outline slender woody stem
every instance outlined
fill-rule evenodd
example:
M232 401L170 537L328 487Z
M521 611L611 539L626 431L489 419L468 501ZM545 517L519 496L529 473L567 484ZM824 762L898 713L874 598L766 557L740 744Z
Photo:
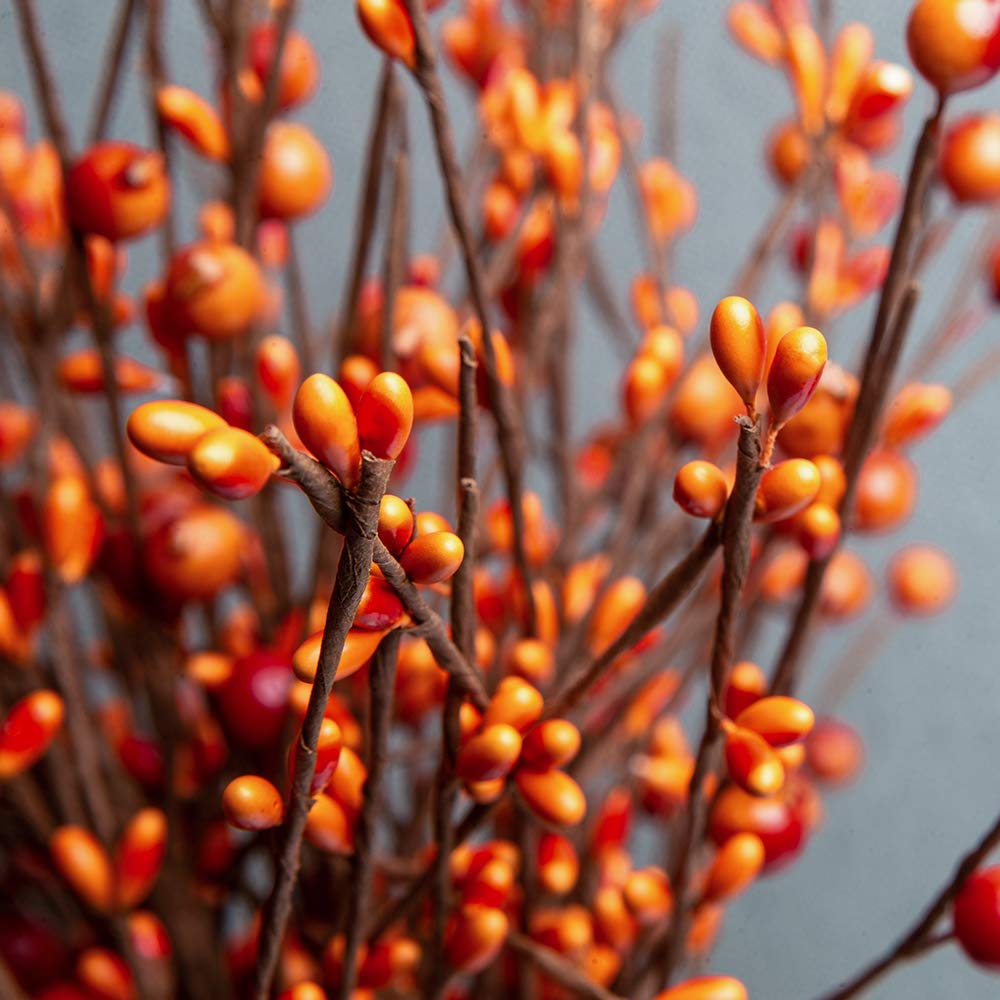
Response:
M949 936L937 937L933 933L935 927L947 911L967 880L995 848L1000 847L1000 815L976 846L961 859L951 880L932 900L916 922L893 947L837 990L824 995L820 1000L845 1000L858 995L896 966L917 957L931 947L949 940Z
M395 630L382 640L371 662L369 670L369 759L361 810L355 830L354 847L348 896L348 916L339 995L342 1000L349 1000L357 978L359 948L363 941L362 932L372 891L374 871L374 838L384 775L387 763L389 734L392 721L393 691L400 634Z
M911 162L902 212L895 237L888 270L864 360L857 400L845 449L845 472L847 488L839 510L850 513L858 474L873 441L878 417L890 387L891 376L909 324L897 321L896 312L908 309L911 315L916 301L916 292L909 282L913 264L913 249L924 222L925 208L937 161L945 99L941 98L934 112L926 121ZM802 595L772 680L772 691L786 693L793 689L811 630L826 569L833 553L824 559L811 561Z
M301 845L309 811L313 803L310 787L315 770L317 741L345 641L368 581L377 532L379 509L394 462L377 459L365 451L363 455L361 481L356 494L346 494L343 499L345 511L344 543L331 596L319 654L319 661L298 743L288 816L285 822L274 888L264 912L253 996L258 1000L267 1000L275 973L286 926L291 912L293 894L299 871Z
M691 866L694 853L703 835L708 806L705 780L714 768L723 717L721 702L734 659L737 620L751 559L752 523L757 489L764 470L761 461L761 446L757 424L741 416L735 485L726 507L723 523L723 564L722 589L711 658L710 683L705 726L689 788L678 839L673 848L670 882L675 899L675 907L662 955L662 979L668 984L682 953L689 919Z
M522 429L511 391L499 375L488 309L485 284L468 215L465 192L444 92L437 69L435 49L428 22L424 0L403 0L413 25L416 42L416 79L426 99L449 213L460 245L474 308L481 330L483 361L489 392L488 402L496 424L497 444L503 467L512 519L515 562L524 586L528 633L534 634L536 612L532 581L533 574L526 554L524 513L521 504L524 493L524 473L525 451Z

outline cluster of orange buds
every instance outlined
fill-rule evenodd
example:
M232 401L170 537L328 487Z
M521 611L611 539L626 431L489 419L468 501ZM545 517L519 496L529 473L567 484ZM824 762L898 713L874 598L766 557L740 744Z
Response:
M129 417L126 428L130 441L143 455L170 464L184 464L192 478L205 490L220 498L231 500L245 499L260 492L280 463L259 439L245 430L228 425L219 414L204 407L181 400L164 400L141 404Z
M544 705L541 693L521 677L509 676L501 681L481 717L469 705L464 708L462 739L454 769L474 801L482 803L494 801L501 795L511 774L524 804L543 822L556 826L574 826L582 821L587 807L583 792L574 780L561 769L573 760L580 748L580 734L575 725L564 719L540 720Z
M151 891L160 871L166 851L167 823L165 814L157 808L146 808L135 814L124 827L112 858L91 831L81 826L67 825L56 828L49 839L49 850L52 862L61 876L87 906L100 913L107 914L132 910L142 903Z
M751 794L764 797L776 795L783 787L786 779L786 762L796 768L804 758L804 739L813 728L814 718L812 711L803 703L793 698L774 696L759 699L746 708L734 719L724 718L722 724L725 740L725 756L729 778L737 786Z

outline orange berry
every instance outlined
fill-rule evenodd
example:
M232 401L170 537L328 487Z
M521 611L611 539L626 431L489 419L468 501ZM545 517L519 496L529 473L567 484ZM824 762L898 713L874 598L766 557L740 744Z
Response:
M175 465L183 465L195 444L210 431L226 428L226 422L216 413L204 407L182 400L163 400L142 404L131 413L126 424L126 431L130 441L143 454L160 461Z
M736 432L733 416L743 407L741 398L721 371L713 358L708 355L702 355L694 360L679 381L669 413L670 425L681 439L692 441L708 449L717 448Z
M912 383L903 387L889 408L882 436L883 443L890 448L905 446L925 436L937 427L949 413L952 405L952 393L946 386Z
M335 680L343 680L362 668L374 654L379 644L389 629L374 630L352 627L345 638L343 649L334 677ZM318 670L323 631L314 634L301 643L293 654L292 663L295 674L299 680L312 683Z
M945 552L931 546L913 545L902 550L895 555L889 566L889 591L894 605L901 613L916 616L930 616L940 613L952 602L957 586L957 576L952 561Z
M308 814L304 834L305 839L316 848L327 853L349 855L354 852L354 831L352 822L344 807L329 795L320 793L316 795L314 803Z
M226 510L205 504L199 504L157 530L148 540L143 553L150 578L158 587L169 595L184 600L208 600L236 580L240 572L246 536L241 522Z
M128 823L121 835L115 857L115 871L117 887L117 905L126 910L132 910L141 903L149 893L159 873L166 851L167 823L166 815L157 808L146 808L135 814Z
M521 759L525 766L534 770L542 771L564 766L574 758L579 750L581 742L580 732L574 724L564 719L550 719L533 728L524 738Z
M419 536L408 545L400 560L401 566L416 584L430 584L443 582L449 579L458 569L464 556L464 546L460 538L450 531L435 531L429 534Z
M450 968L456 971L471 974L479 972L491 963L499 953L506 939L508 931L508 919L503 910L478 904L468 904L459 908L449 919L445 937L445 954Z
M259 311L263 295L263 283L257 264L249 254L236 244L216 241L202 241L190 245L176 253L170 263L164 289L165 303L171 326L182 334L200 335L212 339L225 339L246 333Z
M870 453L860 472L853 514L855 530L870 532L894 530L907 520L915 506L917 486L916 470L909 460L897 452L886 450L877 450Z
M456 773L463 781L474 782L489 781L504 777L511 771L521 752L522 740L520 733L512 726L502 723L487 725L478 733L467 740L460 750L456 763Z
M741 0L730 5L727 15L728 28L738 43L749 53L769 65L776 65L786 54L786 45L782 28L765 5L747 0Z
M668 373L661 363L653 357L640 355L631 362L625 372L622 392L624 409L632 426L641 424L655 415L665 399L670 385Z
M67 584L77 583L86 577L99 551L104 534L104 518L91 496L86 482L82 475L68 473L59 475L51 481L42 506L42 535L46 552L60 578Z
M110 859L102 846L88 830L78 826L66 825L57 828L50 837L49 848L55 866L74 891L92 908L103 913L110 912L114 904L114 875Z
M907 27L907 44L911 58L922 75L941 92L946 94L979 86L992 78L1000 67L1000 7L992 0L918 0L912 10Z
M823 502L814 502L794 518L792 524L796 540L806 554L812 559L824 558L834 550L840 539L842 528L840 516L835 508Z
M772 132L769 142L769 164L773 173L780 183L787 185L793 184L810 164L813 152L811 143L796 121L788 121Z
M356 7L361 26L371 41L388 56L398 59L412 69L415 65L415 56L416 44L414 32L408 13L400 0L356 0Z
M230 154L230 143L224 124L215 109L193 91L179 86L170 85L159 88L156 95L157 111L161 120L169 127L184 137L197 152L212 160L226 161Z
M374 630L388 630L399 624L405 613L402 603L392 588L380 577L370 576L353 622L353 627Z
M738 833L728 839L718 850L709 869L703 894L705 900L729 900L741 894L756 878L763 866L765 858L764 845L755 833Z
M278 1000L328 1000L327 994L318 983L304 981L296 984L283 992L279 995Z
M507 677L500 682L483 715L483 725L502 723L510 725L523 734L527 732L540 717L544 707L544 701L539 691L530 684L518 677Z
M300 377L300 365L298 353L293 343L285 337L272 335L263 339L258 346L256 353L256 370L258 381L277 410L282 411L288 406Z
M820 719L806 741L806 759L810 771L823 781L838 784L849 782L857 775L864 763L864 745L857 731L848 724L832 719Z
M408 383L395 372L383 372L372 379L359 400L357 411L358 430L361 447L379 458L396 459L406 445L413 423L413 398Z
M254 496L262 490L271 476L280 466L280 460L255 436L239 428L225 427L210 431L199 439L188 455L187 467L193 478L208 492L227 500L239 500Z
M783 425L803 408L815 391L827 360L827 349L825 340L820 332L810 327L799 327L787 333L779 342L767 378L767 389L773 424L777 427Z
M159 225L165 217L170 203L170 185L161 155L124 142L105 142L92 147L70 167L66 180L66 197L70 221L74 227L87 233L97 234L115 242L140 236Z
M344 358L339 369L337 380L347 394L352 406L356 409L365 390L379 371L378 367L373 360L363 355L355 354Z
M556 895L564 895L572 890L576 884L579 873L579 859L573 843L563 835L549 831L545 831L539 836L537 852L537 872L540 883L546 892Z
M739 980L725 976L707 976L687 980L657 995L653 1000L749 1000L746 988Z
M507 652L505 662L508 673L528 681L531 685L542 686L550 680L554 671L554 655L551 647L537 639L523 638L516 641Z
M720 846L737 833L750 832L758 836L765 847L765 867L771 867L793 856L804 845L806 832L804 822L792 809L784 796L757 797L733 785L723 788L714 801L711 813L709 831L712 839Z
M702 460L694 460L683 465L676 474L673 489L673 499L687 513L695 517L716 518L724 508L728 498L729 484L723 472L713 463Z
M692 184L677 171L667 160L653 159L641 165L639 173L639 184L650 229L655 239L660 242L669 241L694 224L698 209L697 194Z
M809 707L796 699L784 696L771 696L759 699L742 711L735 721L738 726L752 731L763 737L772 747L781 747L802 740L811 730L814 723L814 715Z
M541 772L518 770L514 776L517 787L526 804L541 821L557 826L576 826L582 821L586 812L586 800L581 788L570 776L559 770L554 769Z
M347 489L354 489L359 479L360 448L357 421L349 400L340 385L325 374L317 373L307 378L298 389L293 403L292 416L295 429L304 445L317 459L335 473Z
M588 629L587 638L589 648L596 654L607 648L624 630L633 619L646 600L647 589L638 577L626 576L617 580L606 589L593 612Z
M387 494L381 500L378 528L378 537L389 551L398 558L413 537L415 523L413 512L409 504L395 495Z
M760 317L753 305L747 299L736 296L730 296L720 301L713 313L710 326L710 336L713 355L720 369L748 408L753 408L758 388L763 377L766 353L766 341L764 327Z
M262 217L291 221L315 212L330 193L333 182L333 171L327 152L312 132L303 125L291 122L277 122L269 126L265 140L258 183L258 205Z
M21 456L37 429L38 419L34 412L12 401L4 400L0 402L0 466L5 467L15 463Z
M673 907L673 897L666 872L654 865L646 868L634 871L629 874L622 889L624 902L634 917L642 924L648 925L662 920L669 915Z
M738 786L751 794L764 797L773 795L781 790L785 782L785 771L781 760L765 740L756 732L726 723L725 756L729 778Z
M59 361L56 374L63 387L70 391L81 393L97 394L106 392L102 360L99 353L92 349L85 349L63 356ZM118 391L122 393L148 392L156 387L161 379L160 373L127 356L117 355L112 362Z
M315 795L324 790L331 781L339 763L344 743L342 729L333 719L323 718L316 746L316 758L313 778L310 787L310 794ZM300 739L294 742L293 751L289 756L290 781L292 780L301 743Z
M88 996L93 996L97 1000L137 1000L138 996L134 979L125 959L109 949L98 947L89 947L82 952L77 959L74 970L77 979L86 989Z
M239 829L258 831L274 827L282 824L284 809L280 793L268 780L255 775L243 775L232 780L222 793L222 806L228 822Z
M835 620L846 620L857 616L867 607L872 594L873 586L870 575L863 561L855 553L841 549L836 552L827 568L821 593L821 610L827 616Z
M0 727L0 781L5 781L26 770L45 753L61 729L65 712L63 700L57 693L47 690L38 690L27 695L11 706Z
M939 167L942 179L956 200L964 203L991 202L1000 197L1000 114L981 114L966 116L950 128L943 139Z
M755 502L754 520L768 523L783 520L796 514L812 503L819 491L821 483L819 469L808 459L790 459L779 463L765 472L761 479Z
M306 102L316 91L320 76L320 65L311 42L300 32L289 30L285 36L279 69L277 104L284 111ZM261 23L251 29L247 44L249 64L263 91L273 70L277 44L277 33L273 24Z

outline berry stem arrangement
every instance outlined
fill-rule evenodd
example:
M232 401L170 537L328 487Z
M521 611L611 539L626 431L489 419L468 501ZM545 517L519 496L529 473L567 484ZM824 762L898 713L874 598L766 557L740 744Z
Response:
M338 297L319 302L309 281L319 261L300 222L326 219L335 155L300 118L334 55L306 32L308 0L118 0L92 74L93 100L81 126L65 114L44 4L10 0L26 70L16 89L0 91L0 927L0 996L14 1000L487 1000L745 1000L779 995L714 955L731 902L798 859L823 829L824 799L859 779L866 743L840 709L895 627L946 612L958 587L953 561L935 545L906 541L877 581L866 541L902 531L918 500L917 446L1000 371L1000 350L977 344L1000 294L1000 113L955 111L954 96L986 86L1000 70L1000 0L916 0L898 5L909 65L878 59L872 29L841 18L835 0L736 0L717 15L734 75L748 56L783 77L794 111L761 141L778 194L708 304L676 281L700 209L698 187L677 166L686 59L699 53L663 21L660 0L353 0L352 47L379 66L351 216L335 222L347 264ZM892 945L820 999L857 998L901 965L952 946L983 971L1000 971L1000 826L996 820ZM631 38L657 29L656 119L648 130L615 80ZM621 364L618 393L599 422L579 378L598 336ZM643 269L622 286L605 244L621 187ZM194 25L210 54L211 88L182 77L170 25ZM962 209L984 216L953 289L944 288L936 264L954 252ZM879 162L900 146L910 103L926 115L902 179ZM125 125L123 91L137 82L144 128ZM129 254L143 242L155 271L144 285ZM418 225L427 198L444 206L437 233ZM459 154L460 104L475 119L469 152ZM820 648L835 658L812 699ZM920 305L929 297L947 304L925 328ZM419 170L421 152L433 162L433 192Z

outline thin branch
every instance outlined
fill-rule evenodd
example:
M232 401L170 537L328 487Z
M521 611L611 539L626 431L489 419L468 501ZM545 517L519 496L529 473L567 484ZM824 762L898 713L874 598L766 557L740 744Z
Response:
M373 558L388 583L394 589L427 642L440 666L457 680L463 692L477 708L483 709L489 700L479 673L469 663L450 639L442 619L425 601L418 587L410 581L400 565L380 540L375 539ZM345 497L338 480L319 463L293 448L278 428L269 425L259 437L282 460L283 466L278 473L298 484L326 524L336 532L343 534L346 526Z
M950 939L950 935L934 936L934 928L945 914L967 880L1000 843L1000 815L976 846L962 858L951 880L933 899L916 922L892 948L838 989L823 996L821 1000L845 1000L858 995L896 966L905 962Z
M444 92L438 73L433 39L430 32L424 0L403 0L413 25L416 42L416 77L427 102L449 212L461 249L474 310L481 326L484 368L489 389L488 402L496 424L497 445L501 458L511 510L515 562L523 584L528 632L533 634L536 627L532 572L526 553L524 512L520 503L524 494L524 474L525 452L523 432L511 392L498 373L483 275L467 213L466 199Z
M352 338L358 303L374 231L380 196L383 166L393 108L394 70L393 60L387 58L384 63L376 105L374 124L368 144L358 214L354 228L355 243L345 291L342 296L343 304L335 340L336 354L335 362L341 361L353 350Z
M393 692L400 635L396 630L382 640L369 666L369 756L367 777L364 784L362 806L355 829L354 848L348 892L348 917L339 994L340 1000L349 1000L353 992L357 976L359 947L364 942L362 933L372 892L374 872L374 843L376 824L387 761L389 736L392 720Z
M723 570L719 613L717 618L710 667L710 683L705 726L688 791L688 797L673 854L669 881L675 898L675 907L662 955L662 980L668 984L681 956L686 938L692 901L690 897L691 864L694 852L703 835L709 801L704 782L714 768L723 719L722 700L734 659L737 618L751 561L752 523L757 489L764 470L761 464L761 446L757 426L746 417L741 417L735 483L725 511L723 526Z
M927 120L913 154L902 212L895 237L889 265L866 353L857 400L845 449L845 471L847 489L840 505L841 512L851 512L858 474L873 440L879 414L884 403L918 295L918 287L909 283L913 247L924 223L925 207L934 174L945 102L943 97L934 112ZM812 625L825 572L832 554L825 559L811 561L798 607L772 679L772 690L785 694L793 689L801 660Z
M465 547L463 562L452 579L450 615L454 641L467 662L473 662L475 654L476 613L473 588L477 552L476 548L479 510L479 493L476 478L476 433L477 429L476 364L474 348L465 335L459 339L460 358L459 398L460 408L457 441L457 467L459 482L458 533ZM459 747L462 693L453 679L449 678L442 713L442 757L435 784L434 829L437 852L434 862L434 906L428 996L433 998L442 995L450 973L444 955L444 939L450 884L450 862L453 842L452 819L456 797L455 761Z
M106 133L114 103L119 93L119 81L127 48L134 15L137 7L137 0L122 0L109 45L107 58L103 58L104 74L95 105L93 122L89 134L89 142L93 144L101 140Z
M313 802L310 787L315 770L317 741L344 644L369 578L373 549L376 541L380 505L394 462L377 459L365 451L362 458L361 482L356 493L344 495L344 545L331 595L320 649L318 665L298 743L290 803L284 827L275 884L263 917L253 996L258 1000L265 1000L269 997L292 904L293 894L299 871L301 845L308 814Z

